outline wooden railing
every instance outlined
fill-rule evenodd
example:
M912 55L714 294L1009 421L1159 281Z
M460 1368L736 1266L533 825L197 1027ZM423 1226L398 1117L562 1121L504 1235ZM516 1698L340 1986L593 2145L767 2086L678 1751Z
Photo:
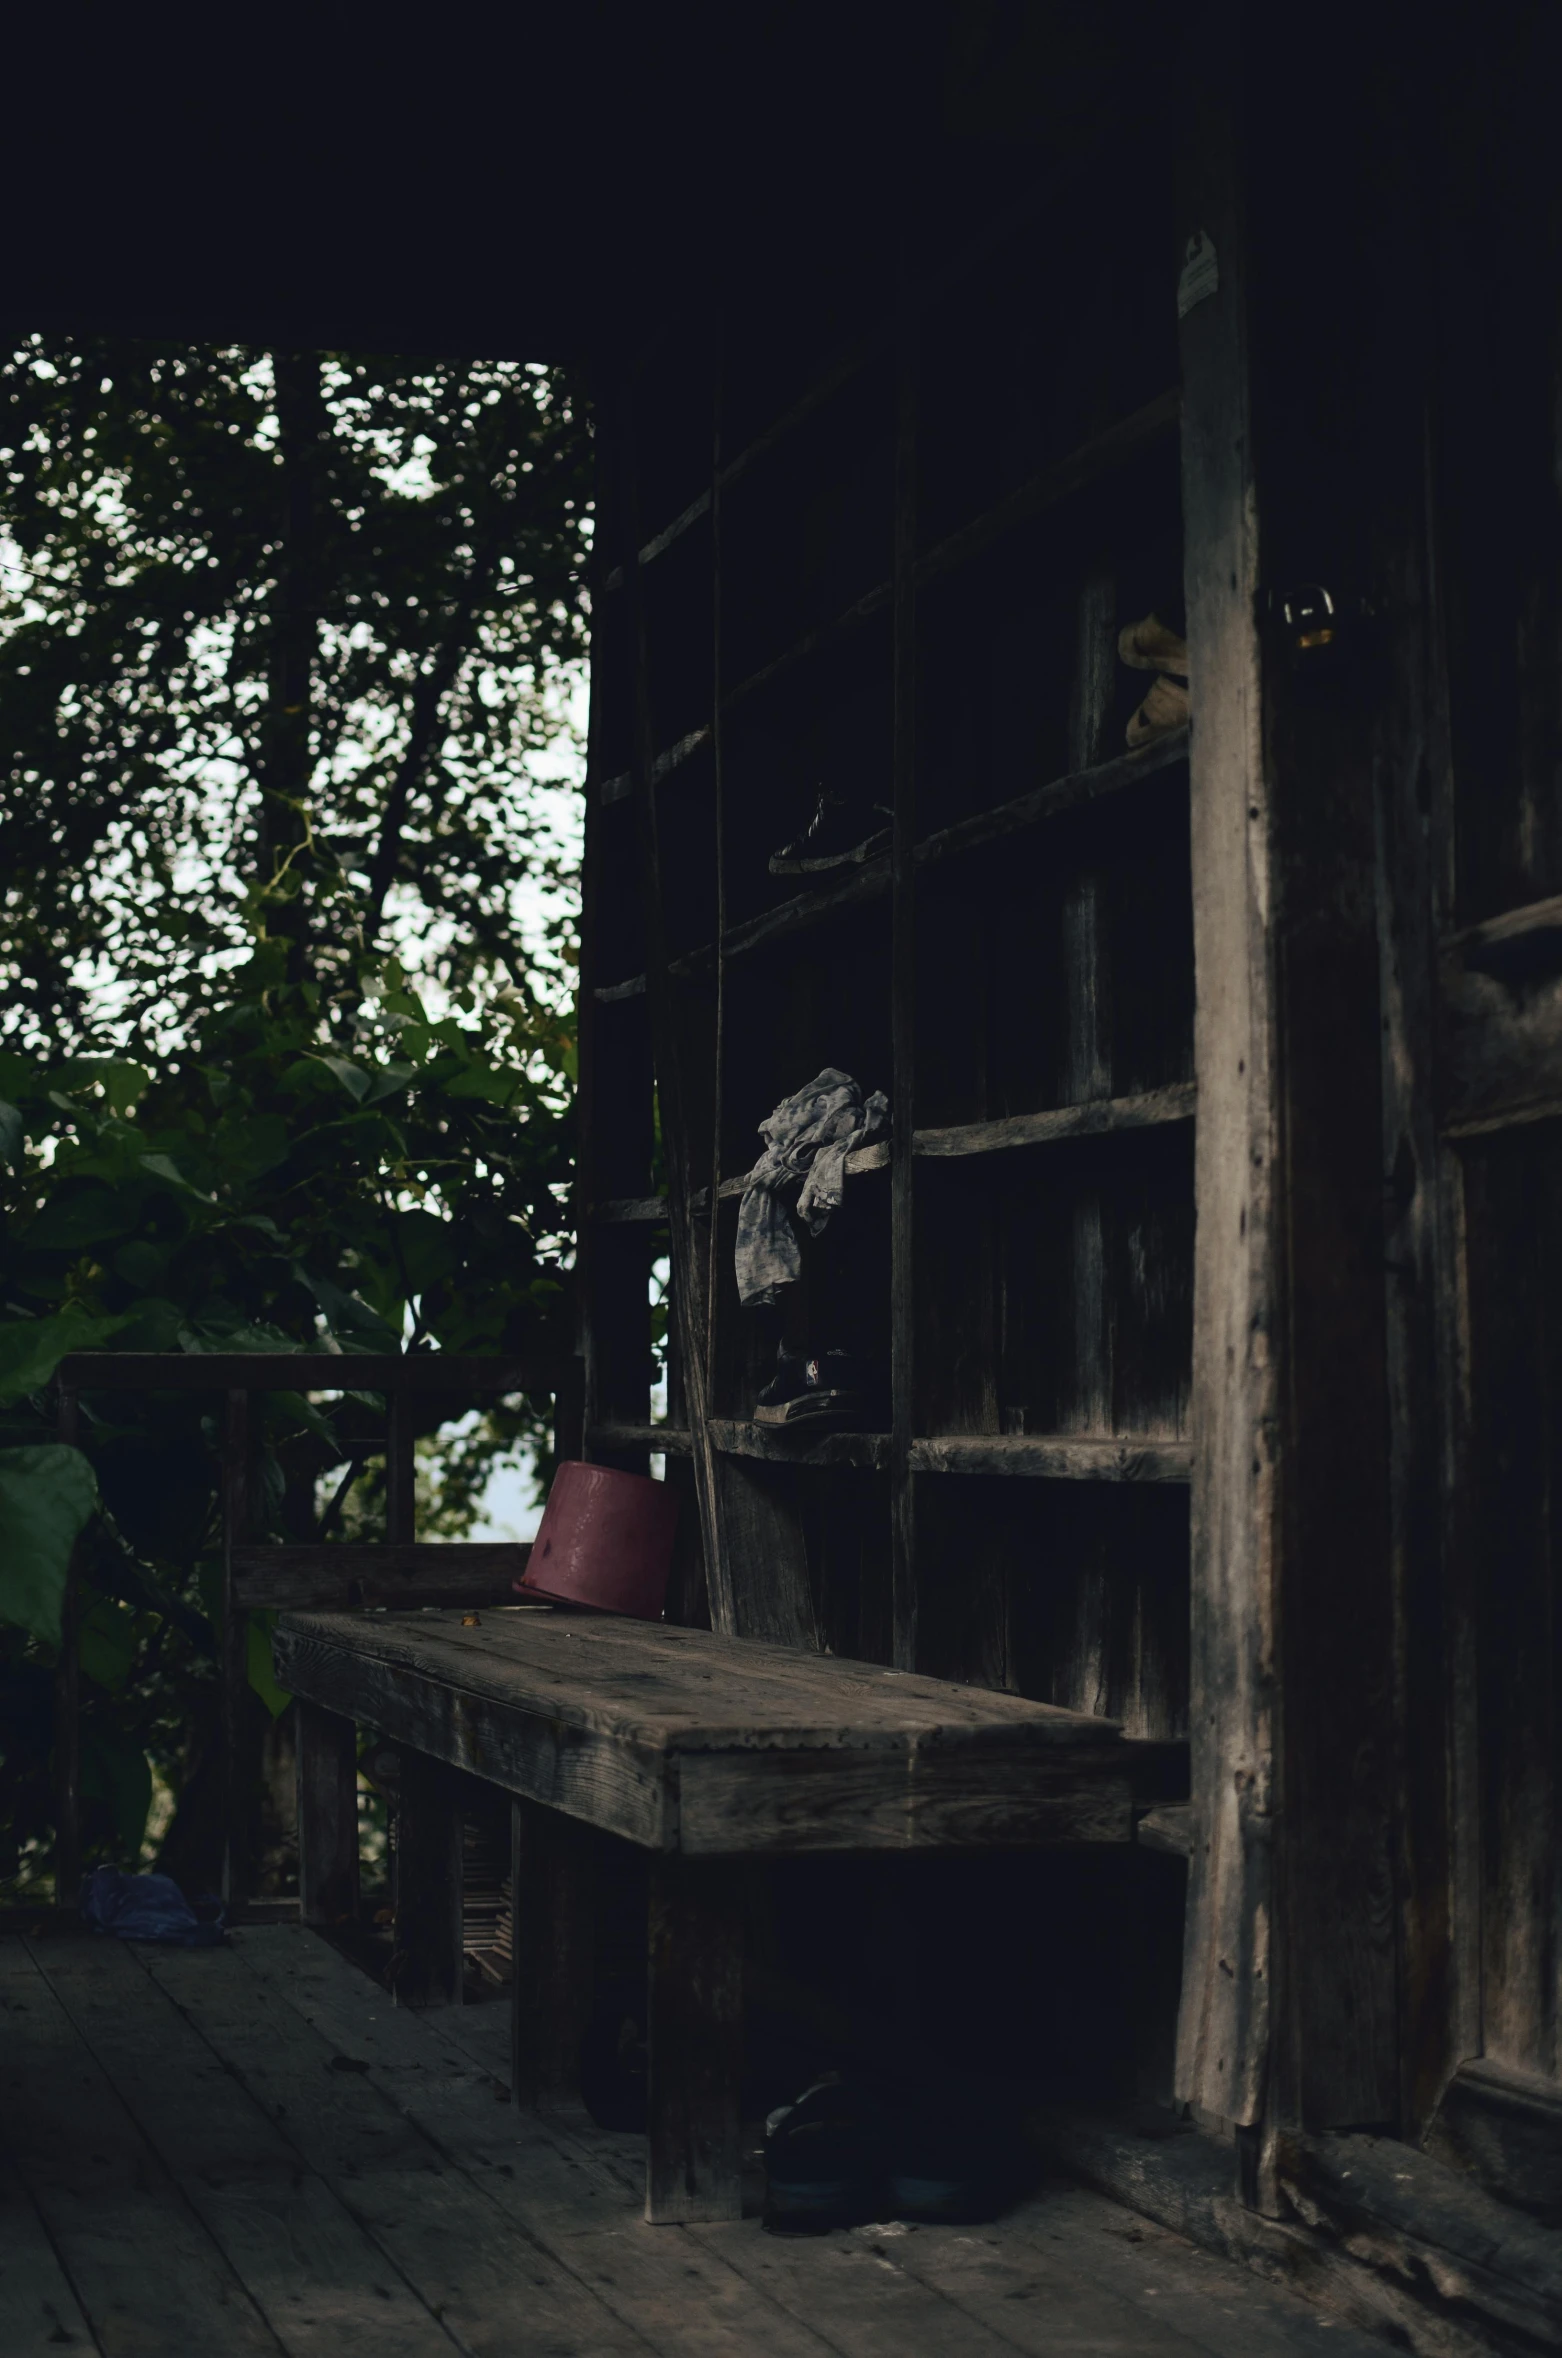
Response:
M245 1902L246 1857L241 1735L248 1682L247 1615L276 1607L335 1609L358 1605L491 1604L506 1600L530 1553L520 1544L419 1544L415 1532L414 1404L436 1398L453 1411L483 1397L546 1392L554 1397L558 1454L580 1454L581 1362L506 1356L305 1353L75 1354L62 1361L55 1378L57 1439L80 1446L82 1393L200 1391L224 1395L219 1477L222 1555L222 1613L217 1634L222 1701L223 1809L223 1897L230 1913ZM251 1537L252 1453L250 1402L255 1393L350 1389L385 1397L386 1535L382 1544L257 1545ZM79 1602L73 1566L64 1602L55 1712L56 1812L55 1891L58 1905L76 1905L82 1866Z

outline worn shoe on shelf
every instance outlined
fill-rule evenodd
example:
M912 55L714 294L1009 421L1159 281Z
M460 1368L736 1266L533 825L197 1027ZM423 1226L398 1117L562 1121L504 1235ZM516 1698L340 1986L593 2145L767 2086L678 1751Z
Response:
M761 2225L771 2233L801 2235L861 2224L882 2215L886 2191L886 2155L884 2129L877 2105L861 2090L832 2075L810 2087L797 2101L769 2116L763 2149L767 2188Z
M866 1373L860 1361L837 1349L822 1354L790 1353L782 1346L778 1351L777 1372L757 1396L755 1421L775 1425L848 1418L860 1412Z
M865 862L887 846L890 830L876 823L884 814L877 807L870 809L821 790L812 818L796 839L769 855L769 872L776 875L814 873Z
M1153 612L1124 627L1118 637L1119 658L1131 668L1174 674L1186 678L1188 670L1188 651L1186 638L1174 631Z
M1128 721L1126 732L1127 749L1132 753L1144 750L1188 725L1191 717L1191 699L1187 684L1164 675L1157 678Z

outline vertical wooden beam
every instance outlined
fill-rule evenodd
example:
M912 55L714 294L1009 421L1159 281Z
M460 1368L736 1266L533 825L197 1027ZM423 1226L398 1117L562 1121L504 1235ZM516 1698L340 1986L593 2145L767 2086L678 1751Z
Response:
M303 1923L328 1925L357 1920L360 1873L357 1797L357 1731L354 1722L300 1698L294 1702L295 1726L298 1858L300 1916Z
M61 1612L61 1640L54 1688L55 1748L55 1835L54 1878L55 1904L63 1909L77 1906L82 1870L82 1846L80 1792L80 1699L78 1570L75 1549L67 1569ZM56 1439L63 1445L80 1446L80 1398L74 1388L61 1384L56 1395Z
M578 2086L580 2048L593 2005L598 1841L593 1830L547 1807L518 1798L512 1802L512 2090L516 2102L523 2105Z
M738 2220L741 2216L742 1951L739 1868L736 1861L689 1861L677 1854L656 1854L651 1861L649 1925L649 2069L646 2219L652 2223Z
M412 1397L404 1386L397 1384L387 1393L386 1488L386 1540L393 1545L415 1540L415 1459Z
M238 1602L233 1555L248 1535L250 1474L250 1404L248 1392L235 1388L226 1394L220 1470L223 1590L220 1662L224 1767L224 1836L222 1896L230 1917L243 1906L250 1863L252 1807L251 1778L247 1775L243 1743L248 1692L247 1615Z
M1270 2025L1274 1723L1273 1587L1276 1549L1275 1165L1274 976L1268 923L1273 861L1269 799L1261 761L1259 663L1255 609L1259 559L1250 420L1247 263L1234 88L1212 77L1186 127L1180 210L1189 302L1181 322L1186 606L1195 725L1190 753L1198 1083L1192 1416L1197 1442L1192 1484L1191 1771L1194 1821L1177 2057L1177 2094L1239 2125L1261 2120L1266 2094ZM1237 28L1224 11L1209 18L1210 56L1228 54Z
M892 1118L891 1229L892 1550L892 1665L905 1671L916 1668L918 1611L914 1479L909 1466L915 1420L914 1161L912 1149L915 1118L915 897L916 888L915 701L916 408L917 314L903 292L897 341L893 540L893 775L891 1010Z
M459 1774L411 1748L402 1748L396 1830L395 1951L391 1973L396 2004L418 2008L462 2004L462 1821Z

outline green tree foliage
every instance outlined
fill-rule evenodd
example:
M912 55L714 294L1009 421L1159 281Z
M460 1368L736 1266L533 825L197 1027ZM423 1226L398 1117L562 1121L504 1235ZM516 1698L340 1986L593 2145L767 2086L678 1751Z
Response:
M581 642L585 432L557 375L507 366L34 340L1 369L4 595L0 602L0 710L9 767L0 783L0 1160L7 1168L0 1235L0 1877L37 1869L50 1844L53 1669L64 1571L73 1544L82 1585L83 1793L89 1853L134 1862L156 1774L181 1797L168 1863L197 1881L211 1872L217 1585L216 1403L206 1393L83 1394L81 1454L50 1441L48 1378L65 1351L340 1350L344 1389L333 1398L282 1392L259 1402L259 1523L275 1539L377 1527L383 1402L350 1382L353 1354L390 1349L567 1351L572 1046L567 841L545 824L537 777L564 730L564 695ZM496 1451L520 1440L546 1448L547 1401L505 1403L464 1436L437 1522L453 1535L471 1522ZM250 1635L257 1729L280 1705L259 1620Z

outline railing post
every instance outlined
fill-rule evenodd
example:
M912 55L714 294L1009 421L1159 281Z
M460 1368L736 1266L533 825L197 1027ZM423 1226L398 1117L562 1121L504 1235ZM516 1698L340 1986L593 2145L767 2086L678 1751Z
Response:
M80 1721L78 1545L68 1563L61 1613L61 1640L55 1679L55 1843L54 1882L56 1906L74 1909L78 1904L82 1865L80 1793ZM80 1421L79 1396L73 1387L61 1383L56 1394L56 1440L63 1445L79 1446Z
M412 1402L408 1389L399 1380L387 1391L386 1494L386 1538L390 1544L411 1543L415 1537L415 1462Z
M247 1532L249 1480L249 1394L240 1388L227 1392L220 1472L223 1590L220 1647L224 1800L223 1827L222 1900L231 1917L243 1904L248 1865L249 1797L241 1752L247 1696L247 1618L238 1601L234 1556Z
M294 1703L297 1772L297 1822L300 1919L306 1924L326 1925L357 1921L360 1867L357 1809L357 1728L353 1721L299 1698Z

